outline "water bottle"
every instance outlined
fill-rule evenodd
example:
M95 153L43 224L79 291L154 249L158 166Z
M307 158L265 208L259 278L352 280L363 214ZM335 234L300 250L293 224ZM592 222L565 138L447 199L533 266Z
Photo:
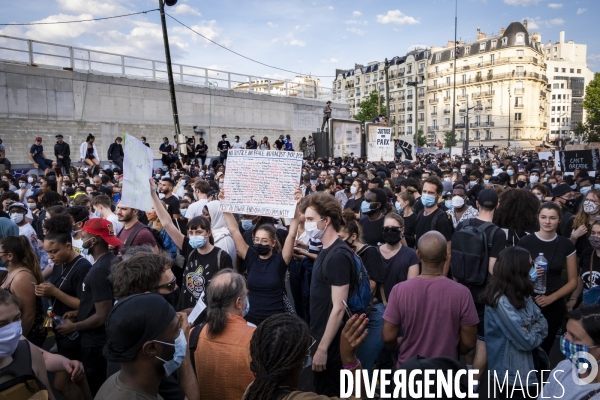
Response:
M65 322L62 317L59 316L55 314L52 314L52 320L56 326L59 326L64 324ZM69 336L67 337L71 340L75 340L79 337L79 333L76 331Z
M537 278L534 284L534 293L543 295L546 291L547 273L548 263L543 254L544 253L539 253L539 256L534 260L534 264L536 267L540 267L544 270L543 274L538 274Z

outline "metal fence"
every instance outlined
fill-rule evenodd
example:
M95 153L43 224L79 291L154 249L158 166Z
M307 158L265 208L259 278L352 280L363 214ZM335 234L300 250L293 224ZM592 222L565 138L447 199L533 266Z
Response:
M15 63L48 68L53 68L86 73L90 73L164 82L168 82L166 62L82 48L59 44L0 35L0 62ZM333 100L331 88L324 87L313 77L300 78L306 82L291 80L279 80L182 64L172 63L173 77L176 84L181 84L272 95L324 100Z

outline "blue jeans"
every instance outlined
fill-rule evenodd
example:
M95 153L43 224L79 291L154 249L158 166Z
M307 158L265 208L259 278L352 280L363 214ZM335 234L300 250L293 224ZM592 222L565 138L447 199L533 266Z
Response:
M367 370L370 378L372 374L372 368L380 353L384 346L382 337L383 319L383 314L385 309L382 303L379 303L374 305L368 315L369 321L366 328L370 330L363 343L359 347L356 354L357 358L360 359L363 370Z

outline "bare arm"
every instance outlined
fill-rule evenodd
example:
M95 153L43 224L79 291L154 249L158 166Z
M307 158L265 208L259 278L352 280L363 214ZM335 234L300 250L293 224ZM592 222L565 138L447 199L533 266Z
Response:
M477 325L469 326L463 326L461 325L460 329L459 338L460 338L459 342L459 346L458 350L460 355L464 355L468 353L475 348L477 337Z
M242 259L245 259L249 247L243 238L242 234L240 233L239 228L234 216L228 212L222 212L228 229L234 241L234 242L238 256Z
M285 241L282 251L282 256L285 263L289 265L292 259L294 253L294 249L295 239L297 234L299 222L299 214L298 207L296 207L295 215L290 224L288 234ZM296 193L301 193L299 188Z
M382 338L384 342L384 345L388 350L393 351L397 349L400 342L398 337L398 333L400 328L400 326L391 323L384 319L384 324L382 330Z
M82 321L75 323L76 326L76 330L81 331L88 330L102 326L106 321L109 314L112 308L113 304L112 300L107 300L105 301L95 302L94 305L96 311L93 315L86 319Z
M313 370L322 371L326 369L327 357L327 352L342 322L344 313L344 309L342 301L347 301L349 288L349 285L345 285L341 286L331 286L332 309L325 330L313 359Z
M168 212L161 203L156 191L156 185L153 179L150 179L150 184L151 188L150 192L153 204L154 209L163 227L171 238L177 247L181 250L183 246L185 236L181 233L173 223L171 217Z
M419 275L419 264L415 264L410 266L408 271L407 278L408 279L414 278L415 277Z
M492 257L491 258L490 256L489 261L488 271L490 275L493 275L493 270L495 263L497 259L498 258Z
M52 387L49 382L46 368L44 360L42 354L36 346L30 343L29 343L31 354L31 365L34 372L36 376L48 390L47 391L48 395L48 399L55 400L54 394L53 394L51 389Z
M21 319L22 329L22 333L24 336L28 335L33 325L36 312L36 304L35 287L31 283L36 283L34 277L28 273L21 273L16 276L11 285L11 292L21 300L21 305L22 315Z

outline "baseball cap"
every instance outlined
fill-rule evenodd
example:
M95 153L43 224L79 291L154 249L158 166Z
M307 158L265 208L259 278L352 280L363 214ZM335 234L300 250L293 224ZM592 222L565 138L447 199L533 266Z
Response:
M28 211L28 207L25 204L21 202L13 202L9 204L8 209L9 210L12 208L16 208L14 207L20 208L26 211Z
M35 141L42 141L42 137L38 136L35 138Z
M115 236L115 231L113 226L111 222L103 218L93 218L95 219L87 220L82 229L82 230L93 235L97 235L101 237L107 243L112 246L118 246L123 243Z
M58 134L54 137L57 138L63 138L63 135L62 134Z
M313 180L317 180L318 176L316 173L311 173L310 175L310 179Z
M495 208L498 203L498 197L497 192L493 189L484 189L480 191L477 201L478 201L479 205L488 208Z
M552 191L552 196L555 197L560 197L567 193L574 191L574 189L570 186L567 184L558 184Z
M448 196L452 196L453 192L451 191L445 191L442 193L442 197L444 198Z

